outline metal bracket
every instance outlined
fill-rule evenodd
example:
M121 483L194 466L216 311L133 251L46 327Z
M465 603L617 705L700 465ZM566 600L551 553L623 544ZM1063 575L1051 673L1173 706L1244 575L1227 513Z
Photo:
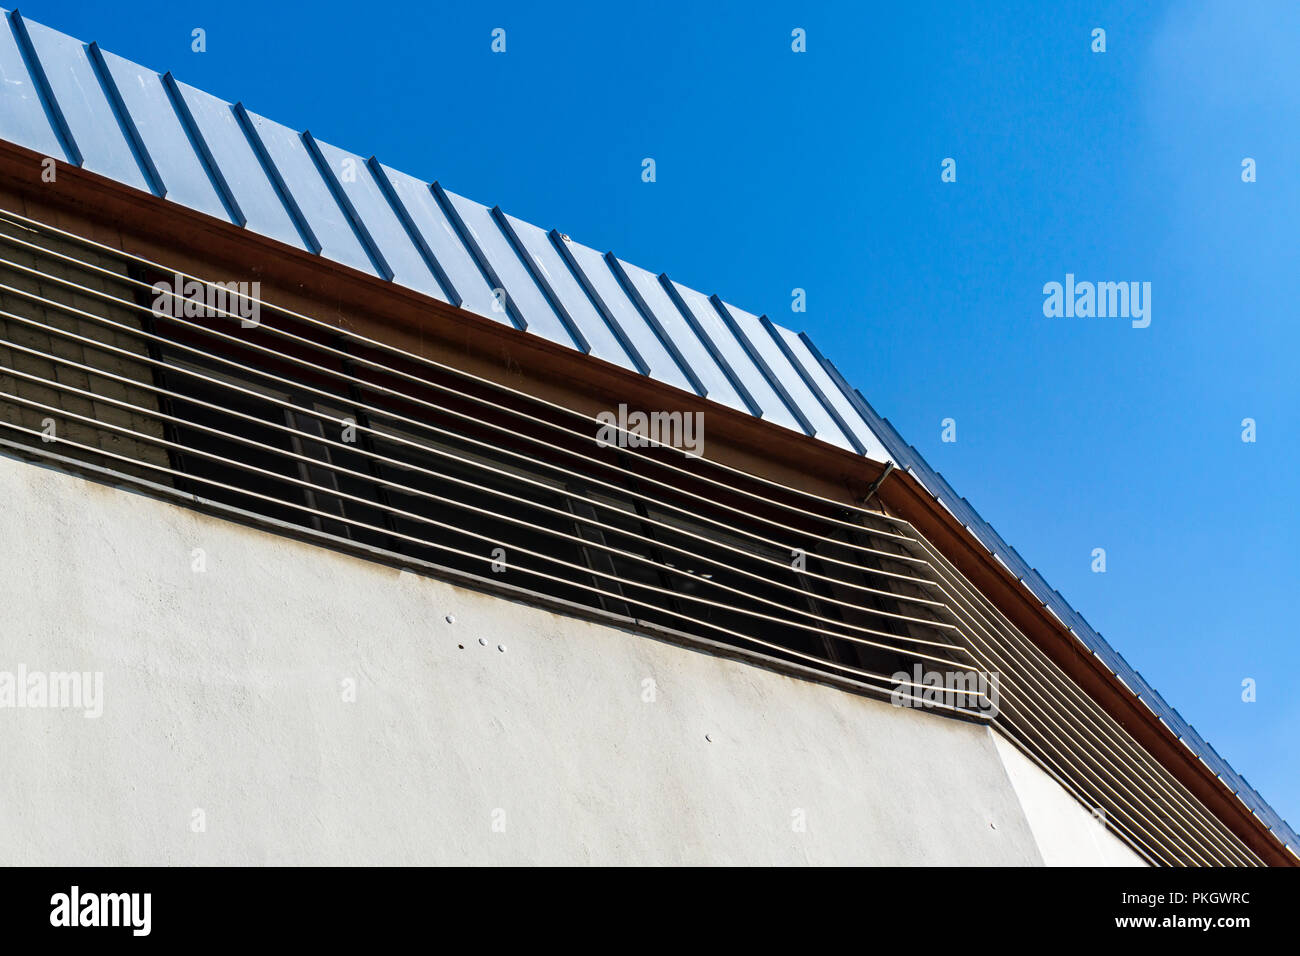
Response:
M858 502L861 506L867 504L876 493L887 478L895 469L895 463L891 461L886 463L885 469L879 477L870 485L865 494Z

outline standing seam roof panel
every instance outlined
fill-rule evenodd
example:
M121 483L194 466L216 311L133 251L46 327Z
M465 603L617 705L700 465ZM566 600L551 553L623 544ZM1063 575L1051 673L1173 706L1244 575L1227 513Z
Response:
M166 198L195 210L229 222L231 216L189 134L176 112L170 94L157 74L111 53L101 51L101 55L150 163L154 167Z
M331 186L348 208L363 239L381 259L380 265L387 267L394 281L445 302L450 301L437 277L391 204L388 195L377 180L370 164L359 156L303 134L309 149L314 145L326 167L320 174L332 176Z
M862 451L849 438L810 388L765 327L763 320L752 314L717 300L715 304L737 338L750 348L765 367L762 372L772 380L773 387L784 393L788 400L786 404L802 413L815 437L853 451Z
M897 461L854 407L841 393L833 381L810 351L802 336L769 322L767 328L794 366L804 373L806 383L821 399L826 408L834 413L845 425L864 449L863 454L878 461Z
M9 12L5 11L5 21L0 33L0 92L4 96L0 106L0 137L52 158L65 162L73 161L66 150L45 102L43 95L20 47Z
M207 152L213 168L246 228L299 249L308 249L307 244L229 103L173 79L175 92L181 97L181 104L201 141L200 146Z
M627 295L618 278L611 269L607 257L590 248L572 240L563 240L564 248L573 261L577 277L599 303L621 335L646 365L646 375L696 395L700 391L684 373L674 356L667 350L659 336L646 321L640 310Z
M684 371L700 383L705 397L750 414L755 413L737 392L661 285L656 276L643 269L629 264L622 260L617 260L617 264L640 300L636 304L645 310L647 320L660 328L665 346L678 357Z
M375 174L387 184L394 207L405 220L416 242L420 245L425 256L437 266L453 304L506 325L513 325L501 309L496 308L491 286L471 254L461 242L434 195L431 186L411 176L373 162L371 167L379 166Z
M322 177L306 145L298 132L253 113L246 112L251 130L279 177L289 200L319 249L319 254L356 269L375 275L380 274L370 254L354 231L347 213L339 204L329 186Z
M507 299L507 308L514 308L529 331L571 348L576 347L575 340L531 277L506 236L502 232L488 208L449 191L443 191L468 233L467 238L475 244L499 281Z
M36 55L80 156L82 167L147 192L154 191L128 137L116 115L116 109L105 90L99 71L81 42L39 24L22 20ZM21 22L16 12L13 16L16 25Z
M811 430L791 411L723 320L707 296L674 282L661 274L661 283L720 367L759 416L795 431L807 433Z
M591 354L634 371L640 371L596 307L544 230L510 216L505 216L510 228L522 248L522 253L531 258L533 268L537 270L588 345Z

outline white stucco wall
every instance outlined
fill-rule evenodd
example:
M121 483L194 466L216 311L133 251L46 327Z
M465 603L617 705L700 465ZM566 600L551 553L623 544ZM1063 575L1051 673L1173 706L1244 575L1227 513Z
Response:
M985 727L910 711L755 667L450 585L0 455L1 670L103 672L103 714L95 719L67 709L0 709L0 862L12 864L791 863L886 864L1037 864L1060 856L1021 808L1026 786ZM194 571L195 549L202 549L206 570Z
M994 733L994 738L1044 861L1048 866L1147 866L1142 857L1106 827L1032 760L1004 738Z

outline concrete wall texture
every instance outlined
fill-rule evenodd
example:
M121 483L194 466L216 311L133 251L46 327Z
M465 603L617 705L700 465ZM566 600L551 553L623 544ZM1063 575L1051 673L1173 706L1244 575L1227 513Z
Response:
M1028 757L1001 736L994 734L994 740L1025 813L1044 861L1049 866L1089 865L1108 866L1144 866L1143 860Z
M458 587L0 455L0 672L103 672L102 716L71 708L0 708L0 862L11 864L966 864L1116 863L1138 859L1034 764L982 726L899 708L753 666Z

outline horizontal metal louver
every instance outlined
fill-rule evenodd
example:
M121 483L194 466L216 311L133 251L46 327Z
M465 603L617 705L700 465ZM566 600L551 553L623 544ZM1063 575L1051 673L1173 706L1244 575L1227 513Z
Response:
M601 424L593 417L260 300L256 325L240 321L252 298L188 275L162 311L154 283L178 279L176 271L13 214L0 214L0 437L8 450L96 472L238 518L293 528L326 544L584 609L621 625L682 635L893 701L992 723L1153 864L1257 865L1258 857L1018 630L906 521L879 511L825 499L665 445L608 448L595 441ZM935 696L928 675L963 676L955 692Z

